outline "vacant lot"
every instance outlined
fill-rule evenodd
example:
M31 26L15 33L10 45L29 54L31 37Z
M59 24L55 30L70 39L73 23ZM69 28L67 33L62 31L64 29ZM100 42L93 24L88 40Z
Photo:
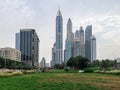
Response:
M0 78L0 90L120 90L120 76L110 75L103 74L87 73L69 73L53 72L46 72L48 73L44 73L28 74L20 76L14 76L7 78Z

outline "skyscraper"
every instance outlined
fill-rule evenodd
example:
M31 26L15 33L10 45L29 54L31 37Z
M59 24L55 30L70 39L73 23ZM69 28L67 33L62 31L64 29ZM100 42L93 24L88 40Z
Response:
M73 55L74 57L79 56L81 55L81 51L80 46L81 45L80 38L80 34L79 30L76 30L76 32L74 34L73 47Z
M91 59L91 51L90 38L92 35L92 25L90 25L86 27L85 34L85 55L90 61Z
M65 48L64 55L65 53L64 57L65 63L66 64L68 60L72 57L73 47L73 43L74 35L72 31L72 23L70 18L69 17L67 24L67 38L65 42Z
M15 38L15 42L16 40L15 44L16 50L20 50L20 33L16 33Z
M62 15L60 10L58 10L56 18L56 40L55 44L56 48L55 59L55 64L62 64L63 58L63 20Z
M21 61L25 62L27 64L33 66L38 66L39 68L39 62L38 64L39 60L39 39L34 29L21 29L20 32L20 45L21 57Z
M75 38L73 44L73 55L74 57L79 56L81 55L80 44L81 46L80 38Z
M83 27L80 27L80 31L79 29L80 35L80 54L81 56L85 56L85 49L84 36L84 32Z
M52 58L51 63L51 67L54 67L55 63L55 60L56 48L54 43L52 50Z
M93 62L95 59L96 61L96 39L94 35L93 36L92 35L90 39L91 49L91 57L90 61Z

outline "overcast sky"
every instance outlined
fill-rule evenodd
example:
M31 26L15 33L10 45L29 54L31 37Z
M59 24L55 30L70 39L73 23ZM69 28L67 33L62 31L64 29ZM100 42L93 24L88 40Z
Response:
M15 48L15 33L19 32L21 28L34 28L36 31L40 39L40 59L39 57L40 61L42 57L45 57L47 61L51 61L51 49L55 41L55 20L59 5L60 7L63 18L63 23L64 29L63 28L64 40L65 43L66 31L66 25L68 18L71 18L73 25L73 32L75 32L81 25L85 29L87 25L91 25L92 23L93 29L93 33L96 37L97 41L97 58L100 59L107 59L105 58L113 59L119 57L120 57L120 0L0 0L0 48L7 47L11 47Z

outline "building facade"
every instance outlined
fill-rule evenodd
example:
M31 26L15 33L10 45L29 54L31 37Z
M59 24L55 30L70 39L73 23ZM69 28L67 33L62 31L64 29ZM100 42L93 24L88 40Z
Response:
M40 62L40 68L45 68L46 66L46 61L44 57L43 57L41 61Z
M61 13L61 12L62 11L58 10L56 18L56 39L55 46L56 50L55 55L55 64L62 64L63 58L63 19Z
M91 57L90 61L92 62L96 60L96 39L94 35L90 38L91 50Z
M5 48L0 48L0 57L13 60L17 61L21 61L21 52L18 50L11 48L7 47Z
M20 32L20 46L21 56L21 60L27 64L32 66L36 66L39 67L39 39L37 35L37 34L34 29L21 29Z
M15 41L15 46L16 50L19 50L20 52L20 33L16 33L16 34L15 38L16 36Z
M66 65L67 61L73 56L72 52L73 54L73 43L74 35L72 31L72 22L70 18L69 17L67 24L67 38L65 42L65 46L64 55L64 61Z
M80 35L80 56L84 56L83 57L85 56L85 45L84 36L84 32L83 27L80 27L80 31L79 29Z
M55 63L55 58L56 48L54 43L52 50L52 58L51 63L51 67L54 67Z
M92 35L92 25L90 25L86 27L85 34L85 57L87 57L90 61L91 59L91 50L90 39Z

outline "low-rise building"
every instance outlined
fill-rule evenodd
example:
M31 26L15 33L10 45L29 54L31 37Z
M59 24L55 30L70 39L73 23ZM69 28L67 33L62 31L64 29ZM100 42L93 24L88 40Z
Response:
M21 61L21 52L20 51L13 48L7 47L5 48L0 48L0 57L13 60L20 61Z

